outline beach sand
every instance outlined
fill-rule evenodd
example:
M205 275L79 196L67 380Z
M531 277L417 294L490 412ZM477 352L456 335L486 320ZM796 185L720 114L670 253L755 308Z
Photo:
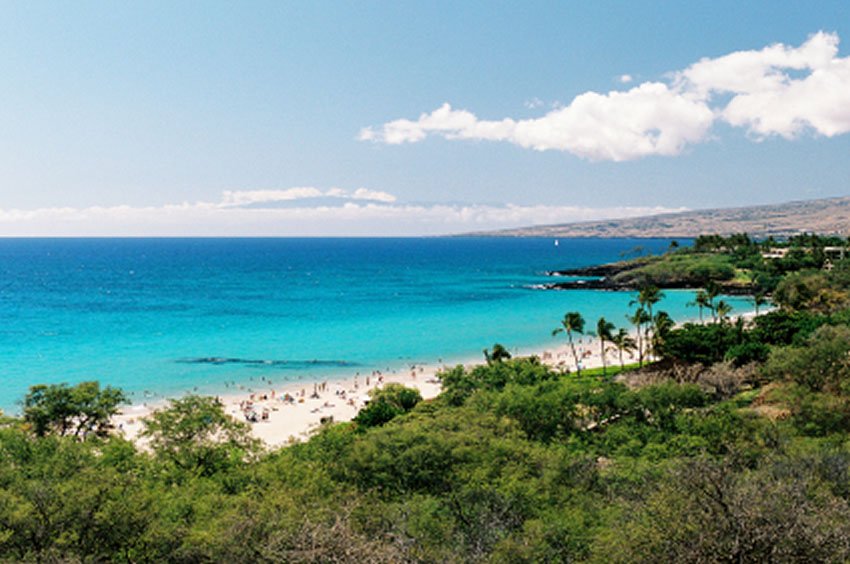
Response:
M306 440L321 426L323 420L343 422L352 420L368 399L370 391L392 382L418 389L424 400L435 398L440 394L439 371L461 364L470 368L481 361L471 361L444 365L439 363L415 365L401 371L376 373L320 382L303 382L259 389L251 393L218 395L228 413L238 420L246 421L244 408L250 403L251 410L257 415L257 422L249 422L254 436L271 448ZM533 350L510 350L516 356L538 356L544 364L573 373L576 369L572 353L563 335L557 341L553 339L552 346ZM153 411L166 405L164 401L150 404L126 406L114 419L114 424L127 439L136 440L142 425L142 419ZM574 335L574 341L583 369L599 368L603 365L598 339L584 335ZM613 345L609 345L606 357L609 366L619 365L619 356ZM623 355L625 364L637 362L637 352ZM752 319L753 313L744 313L742 317ZM288 394L294 401L286 401Z
M320 382L303 382L257 389L252 393L225 394L217 396L225 406L225 411L236 419L250 423L254 436L270 447L274 447L305 440L320 426L322 421L330 419L334 422L351 421L365 404L371 390L382 387L389 383L397 383L418 389L424 399L431 399L439 395L440 385L436 375L440 367L419 365L402 372L376 373ZM142 428L142 420L153 411L166 406L167 400L141 405L126 406L114 419L115 427L130 440L135 440ZM256 421L249 420L245 414L256 414Z
M370 391L392 382L418 389L424 401L438 396L441 388L438 373L445 368L451 368L459 364L470 367L481 362L470 361L461 363L441 365L437 363L412 366L406 370L376 373L320 382L304 382L256 389L253 393L244 393L219 395L227 413L238 420L247 421L244 408L250 406L249 411L257 415L257 422L248 421L254 435L270 448L305 440L329 418L334 422L351 421L368 400ZM166 405L166 400L142 405L127 405L114 419L114 424L127 439L136 440L142 426L142 420L153 411ZM520 356L538 355L545 364L564 370L576 371L570 348L562 341L559 345L532 351L511 351ZM581 358L583 369L602 366L598 341L589 337L578 337L576 341L576 349ZM618 364L616 353L612 348L607 357L609 365ZM634 361L627 356L627 362ZM262 418L265 411L267 419Z

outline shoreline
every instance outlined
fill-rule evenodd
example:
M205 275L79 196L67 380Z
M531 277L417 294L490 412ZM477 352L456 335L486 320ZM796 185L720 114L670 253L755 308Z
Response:
M469 368L485 363L482 358L468 357L462 361L425 363L408 366L408 370L375 371L365 376L361 374L268 386L256 386L251 390L219 394L200 394L220 398L226 413L238 420L249 422L253 436L259 439L267 446L273 448L306 440L328 417L334 422L350 422L365 405L369 392L391 382L418 389L424 401L436 398L441 390L438 374L441 370L462 366ZM126 405L112 420L116 428L127 439L137 441L142 419L181 396L170 396L139 404ZM517 357L538 356L543 363L555 368L575 370L569 345L561 339L546 346L511 349L511 354ZM582 369L602 367L597 340L585 335L576 338L576 348L582 358ZM249 421L242 407L250 407L257 416L257 421ZM614 354L608 353L609 365L617 364ZM263 411L269 415L263 419Z
M461 365L467 368L482 364L483 360L468 357L465 361L410 364L407 371L397 370L387 372L375 371L365 376L360 374L337 378L326 378L320 381L293 382L278 386L259 387L252 391L213 395L221 400L227 413L240 421L248 421L253 435L271 449L307 440L323 421L344 422L351 421L366 403L370 391L389 383L396 383L418 389L424 401L438 397L441 390L438 372ZM515 357L537 356L544 364L557 369L575 371L575 363L570 349L564 338L554 339L550 344L510 350ZM152 412L166 406L171 397L141 405L127 405L113 419L116 429L129 440L136 441L142 426L141 420ZM599 368L603 365L598 338L585 334L575 336L576 349L583 369ZM610 344L606 356L608 366L619 365L619 356ZM746 311L737 316L749 320L756 316L754 311ZM636 353L625 354L628 363L637 359ZM699 323L697 317L676 324ZM249 421L245 413L252 413L256 416L256 421ZM767 313L771 308L766 308L762 313ZM634 337L634 329L629 333Z
M335 422L351 421L366 403L369 392L391 382L418 389L424 401L439 396L440 385L436 375L443 368L455 366L448 364L439 366L420 364L412 366L409 372L403 373L396 371L388 372L374 371L367 376L359 375L336 378L327 378L317 381L290 382L279 386L258 386L256 390L222 394L202 394L219 398L227 414L252 426L252 434L266 445L272 448L304 440L328 418ZM183 396L175 396L156 400L151 403L127 405L112 419L116 429L128 439L136 441L141 430L141 420L153 412L166 406L169 401ZM256 415L256 421L251 421L247 415L252 412Z

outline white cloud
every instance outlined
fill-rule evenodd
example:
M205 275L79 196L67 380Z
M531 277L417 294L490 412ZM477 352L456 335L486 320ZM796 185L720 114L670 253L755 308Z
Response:
M314 201L298 203L297 199L314 198L312 190L300 188L280 191L227 191L218 202L185 203L143 207L125 206L74 208L45 208L30 210L0 209L0 236L310 236L333 235L430 235L586 220L630 217L681 210L658 207L630 207L596 208L560 206L413 204L397 203L392 195L363 188L350 193L341 189L317 190L325 196L332 191L344 192L349 198L341 205L323 205ZM287 207L273 206L282 197L296 203Z
M681 87L704 97L710 96L713 92L729 92L737 94L746 94L758 92L773 91L789 83L789 77L785 70L810 70L827 68L835 59L838 51L839 39L837 35L820 32L810 37L801 47L789 47L782 44L775 44L759 50L739 51L713 59L707 58L702 59L676 75L675 80Z
M386 203L390 203L395 202L397 198L393 195L386 192L372 190L364 188L357 188L350 197L356 200L367 200Z
M385 124L379 132L367 130L360 139L380 140L388 144L415 143L433 132L449 139L470 139L511 142L525 148L566 151L587 159L623 161L653 154L670 155L679 153L686 144L701 141L713 120L713 113L703 102L691 99L672 90L665 83L643 83L629 91L604 94L588 92L575 98L570 105L556 109L537 119L492 121L480 120L468 111L454 109L447 103L430 114L424 114L416 121L398 120Z
M334 198L338 199L365 200L380 202L394 202L397 198L389 193L362 188L358 188L352 193L340 188L333 188L323 191L314 187L295 187L290 189L273 190L225 191L222 196L222 200L218 205L222 207L235 207L278 202L289 202L306 199Z
M262 190L240 191L224 191L221 203L222 206L243 206L258 203L264 203L296 200L301 199L321 197L325 194L322 191L313 187L297 187L283 190Z
M527 100L523 104L525 108L530 109L535 109L543 106L544 102L540 98L534 97L533 99Z
M732 97L725 107L719 110L720 117L732 126L744 127L758 138L775 135L790 139L808 131L829 137L850 132L850 57L837 58L839 41L837 34L818 32L797 48L776 44L757 51L741 51L720 58L702 60L680 73L677 79L682 86L707 98L716 93L731 93Z
M617 78L621 84L626 84L630 83L634 80L633 79L632 75L628 74L624 74Z
M774 135L792 138L809 131L830 137L850 131L850 57L838 58L839 37L835 34L818 32L797 48L776 44L757 51L739 51L718 58L701 60L682 71L673 73L670 82L645 82L627 90L604 93L586 92L574 98L572 102L535 119L482 120L468 110L455 109L448 103L429 113L422 113L417 120L397 119L376 128L363 128L358 139L389 144L417 143L432 134L451 139L466 139L509 142L525 148L564 151L586 159L621 161L656 155L678 155L690 145L706 140L715 121L719 119L737 127L742 127L758 138ZM621 75L620 83L631 83L631 75Z

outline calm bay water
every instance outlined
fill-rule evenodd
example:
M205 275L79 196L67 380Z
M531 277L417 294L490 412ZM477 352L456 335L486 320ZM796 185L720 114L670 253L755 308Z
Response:
M411 363L462 360L480 356L480 350L497 342L522 351L556 342L549 334L567 310L580 310L591 325L601 315L623 326L631 293L583 291L557 292L530 289L545 280L544 271L613 261L637 247L656 253L667 249L668 240L561 240L557 247L551 239L416 238L406 239L0 239L0 408L12 412L30 384L94 379L124 388L136 402L193 390L212 393L225 392L232 383L249 387L263 378L282 383L400 367ZM696 317L691 291L668 292L661 306L677 320ZM745 300L732 300L737 312L748 309Z

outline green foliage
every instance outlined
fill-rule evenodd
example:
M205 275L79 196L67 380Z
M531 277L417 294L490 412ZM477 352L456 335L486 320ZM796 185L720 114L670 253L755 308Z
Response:
M827 321L826 317L806 311L774 310L758 317L754 321L755 326L752 332L755 341L769 345L780 345L799 344L820 326Z
M681 327L670 331L667 335L663 343L656 352L664 358L674 359L681 362L709 365L724 360L732 348L746 343L746 336L740 327L727 324L694 324L688 323Z
M560 326L552 331L553 336L564 332L567 336L568 342L574 361L577 371L580 376L581 370L581 364L575 346L573 338L573 333L584 334L585 321L582 315L578 312L567 312L561 322Z
M164 461L172 463L182 470L195 472L208 476L230 469L242 463L258 451L259 445L250 435L250 429L245 423L235 420L224 412L223 406L217 398L189 395L183 398L170 400L168 407L156 411L145 419L141 435L147 439L151 449Z
M850 525L843 515L849 508L846 501L830 493L824 480L810 472L811 460L782 457L777 460L767 460L753 471L746 472L733 461L718 461L708 458L701 458L677 466L652 490L622 513L621 524L600 537L597 547L598 561L613 562L698 562L845 561L850 555Z
M768 358L770 353L770 349L768 345L762 342L756 341L746 341L732 346L725 352L725 360L732 362L735 367L741 367L751 363L764 363Z
M698 287L703 286L709 281L725 281L732 280L736 274L736 269L731 258L725 255L709 253L691 253L678 252L665 255L643 266L623 272L614 276L614 281L618 283L640 285L652 285L664 287Z
M367 428L383 425L397 416L410 412L422 399L418 390L406 387L400 384L390 383L381 388L371 391L371 399L368 405L360 410L354 421L359 425Z
M605 376L612 377L632 371L637 370L639 367L638 363L624 364L621 366L609 366L604 374L602 367L586 369L582 373L582 377L596 377Z
M777 259L772 263L772 267L777 271L784 274L808 270L820 270L823 266L824 258L822 253L816 252L811 252L811 248L801 247L792 247L784 257Z
M805 387L801 386L790 390L790 405L794 424L803 434L811 436L826 436L836 434L844 434L850 426L850 398L822 392L813 392Z
M600 317L597 322L595 335L600 341L600 352L602 361L603 375L607 375L607 345L613 343L615 338L614 331L616 328L614 324L608 321L604 317Z
M830 280L835 287L845 289L850 288L850 257L835 262L832 269L828 273Z
M492 353L489 349L484 349L485 360L487 364L491 364L500 362L511 359L512 355L510 353L503 345L497 343L493 345Z
M788 274L777 286L773 295L774 301L783 308L796 311L805 310L814 312L825 313L833 312L847 306L850 297L844 288L835 287L827 273L820 271L801 271Z
M41 385L32 386L24 399L24 420L31 425L36 435L43 436L49 433L79 437L85 437L91 434L103 436L111 427L110 418L117 413L119 405L126 400L122 392L116 388L108 387L101 389L98 382L83 382L72 387L65 384Z
M792 346L775 349L764 369L765 375L771 380L791 380L813 391L828 391L835 394L850 394L850 328L843 326L830 326L826 325L816 330L807 340L804 346Z
M502 393L492 397L493 403L492 409L498 414L505 415L518 422L520 427L531 440L548 442L557 436L564 436L583 430L611 417L615 413L617 393L624 391L620 384L606 383L595 379L585 378L580 380L548 380L535 385L512 384L506 387Z
M460 406L474 392L478 390L501 390L509 383L516 383L522 385L529 385L558 377L536 358L530 359L516 359L487 366L476 366L470 369L459 366L442 372L438 375L441 381L442 387L441 399L451 405Z
M719 235L700 235L694 240L693 249L697 252L716 252L739 253L752 250L757 250L759 245L745 233L738 233L726 237Z
M215 400L189 396L158 412L146 428L149 455L116 437L92 442L57 436L37 437L12 424L0 429L0 558L8 560L139 561L495 561L596 561L705 555L710 547L728 555L728 524L708 526L694 511L710 500L701 493L719 468L725 468L722 483L736 511L752 503L757 516L750 522L735 512L735 528L759 527L768 532L793 530L802 555L830 560L845 556L840 515L849 494L850 456L816 454L810 481L798 482L799 473L778 473L770 466L779 432L745 412L747 403L714 403L697 385L666 383L631 389L606 377L567 377L531 359L513 359L469 369L457 368L443 375L447 390L463 401L420 402L415 390L389 385L374 395L372 405L384 404L408 413L387 425L342 424L326 426L307 442L263 455L247 437L244 425L229 419ZM813 407L837 411L823 397L806 391L794 420L801 433L814 436L838 432L841 418L811 420ZM790 516L780 512L786 505L761 500L761 489L790 497L800 509ZM788 468L803 467L800 456L780 454ZM688 525L670 537L668 518ZM761 545L746 552L754 557L764 555ZM694 537L697 527L705 527L706 536Z

